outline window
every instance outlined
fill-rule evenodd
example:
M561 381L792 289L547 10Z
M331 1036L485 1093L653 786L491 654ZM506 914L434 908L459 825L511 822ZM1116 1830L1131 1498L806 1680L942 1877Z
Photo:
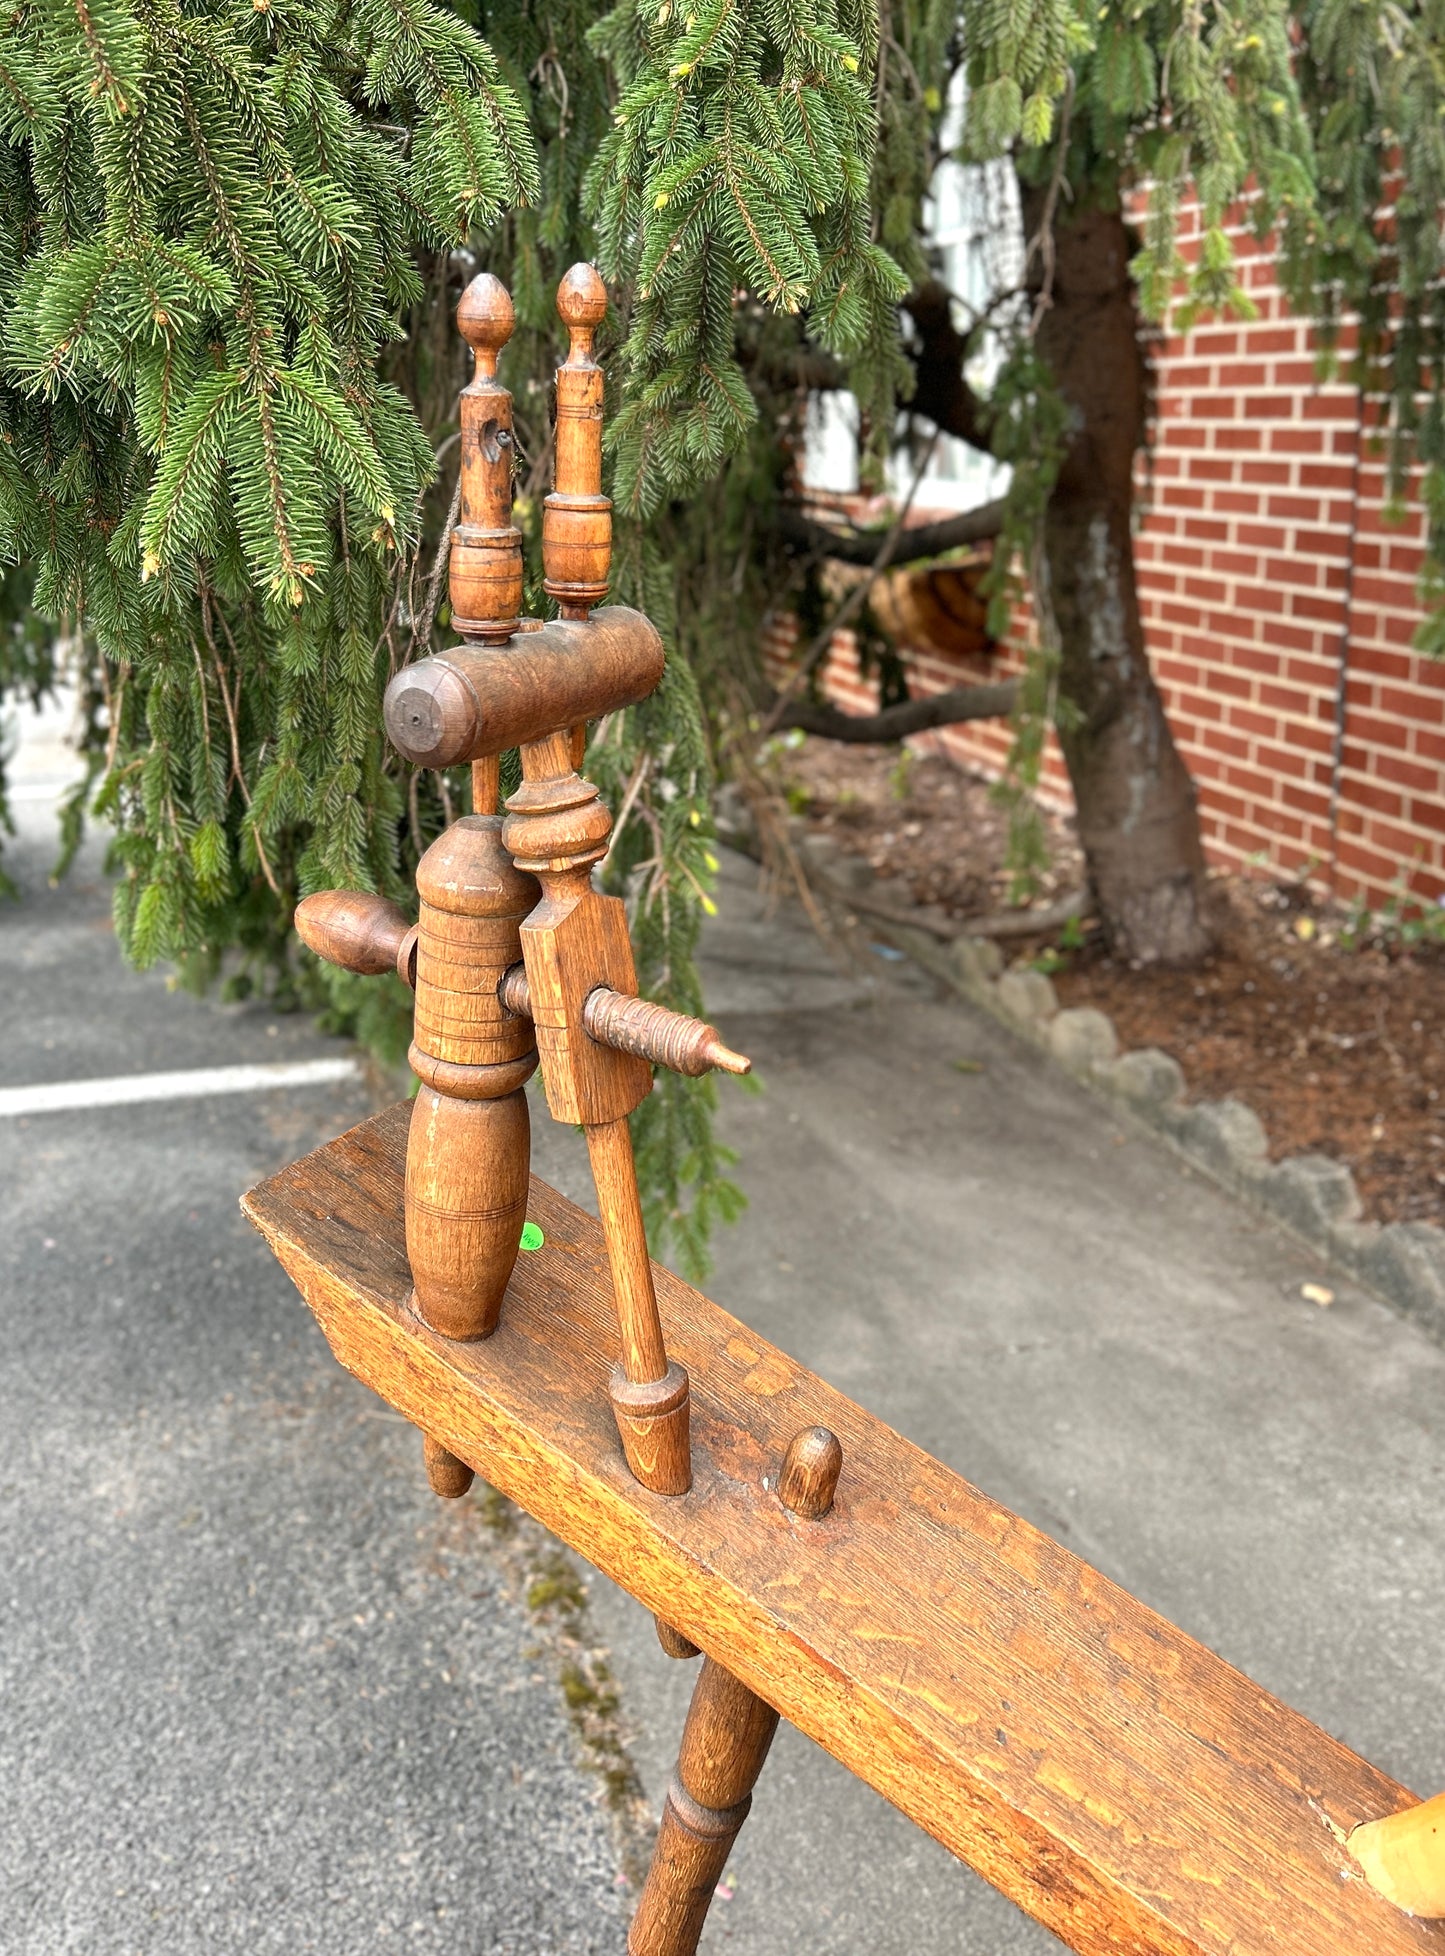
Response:
M924 214L927 237L937 251L940 275L956 299L956 325L963 332L986 310L994 297L1019 285L1023 270L1023 237L1016 178L1008 160L965 166L949 155L938 165ZM858 486L858 408L850 393L815 394L809 408L803 479L808 488L835 493L854 493ZM1003 494L1010 478L1007 468L955 438L940 435L914 497L915 509L967 510ZM997 343L987 338L968 366L969 381L986 391L1001 360ZM889 468L889 491L898 501L908 494L916 464L901 447ZM963 83L956 75L942 139L948 148L956 147L962 129Z

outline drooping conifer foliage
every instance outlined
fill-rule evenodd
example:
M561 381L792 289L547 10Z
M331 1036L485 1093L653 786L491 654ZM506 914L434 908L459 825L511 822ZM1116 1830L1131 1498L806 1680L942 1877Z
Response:
M390 670L445 640L445 539L456 469L455 394L465 376L450 313L464 280L485 263L514 289L519 325L502 370L517 399L519 505L541 610L536 525L546 472L556 279L576 257L595 257L609 280L610 467L619 514L614 593L659 618L672 656L659 699L598 729L590 759L620 817L609 876L629 894L645 987L685 1010L699 1005L693 954L710 873L708 734L745 738L763 615L817 575L785 536L809 395L846 386L858 399L868 468L896 441L899 410L999 453L1015 471L997 555L1024 563L1045 628L1019 731L1026 772L1051 714L1065 737L1096 894L1119 941L1150 957L1200 948L1198 826L1148 671L1132 577L1130 503L1147 410L1146 316L1242 306L1225 219L1238 198L1277 238L1295 304L1332 327L1359 315L1352 371L1378 403L1400 482L1423 460L1436 593L1445 552L1439 223L1445 174L1438 0L1129 0L620 0L456 0L18 0L0 22L0 618L0 689L44 684L59 632L89 712L96 806L117 828L119 940L132 958L173 958L189 978L300 988L381 1044L405 1019L384 988L300 965L287 926L298 894L344 883L406 895L417 852L464 803L465 780L410 775L381 740L378 703ZM1028 247L1024 275L975 328L933 302L923 212L959 70L969 90L962 154L1012 171ZM711 1134L712 1085L665 1078L638 1120L652 1213L697 1268L709 1223L736 1201ZM1203 248L1188 266L1176 252L1175 216L1191 188L1204 208ZM986 330L1003 356L986 388L966 362Z
M818 304L821 342L842 354L894 340L888 308L902 285L869 234L867 48L827 1L669 21L667 10L532 4L477 17L423 0L334 5L63 0L14 6L0 30L0 538L8 632L0 685L44 684L60 631L90 704L93 808L116 826L118 939L137 963L172 958L190 980L322 989L377 1044L395 1043L405 1015L385 989L298 964L287 926L296 897L316 887L373 887L405 899L416 854L462 804L465 782L409 776L382 742L378 706L388 673L445 629L445 529L461 351L448 316L460 283L483 261L514 285L522 324L507 364L523 435L520 513L533 527L545 476L555 280L576 256L600 254L619 296L616 469L621 512L641 518L712 478L757 416L732 347L734 293L748 291L760 322ZM623 521L614 590L660 618L675 655L659 699L599 730L591 762L620 809L610 875L630 893L645 989L685 1009L701 1006L692 953L710 874L707 741L678 618L668 539ZM697 1269L711 1220L737 1204L711 1136L712 1085L665 1079L640 1119L640 1155L655 1222ZM690 526L685 504L670 525L674 551Z

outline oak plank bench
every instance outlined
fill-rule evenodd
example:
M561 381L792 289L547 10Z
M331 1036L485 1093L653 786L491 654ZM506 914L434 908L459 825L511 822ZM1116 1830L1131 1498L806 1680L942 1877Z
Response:
M578 1551L1077 1951L1106 1956L1445 1956L1445 1924L1407 1916L1368 1887L1343 1844L1352 1827L1414 1805L1414 1796L1040 1532L892 1431L659 1265L653 1271L669 1346L692 1375L693 1486L685 1501L649 1492L626 1467L605 1390L616 1341L607 1251L597 1222L534 1177L527 1211L546 1241L517 1262L496 1333L481 1343L450 1342L412 1312L403 1223L403 1172L410 1103L400 1103L286 1169L248 1194L243 1205L301 1291L340 1362L443 1447ZM839 1436L845 1464L830 1513L805 1520L780 1504L776 1482L791 1437L816 1424Z

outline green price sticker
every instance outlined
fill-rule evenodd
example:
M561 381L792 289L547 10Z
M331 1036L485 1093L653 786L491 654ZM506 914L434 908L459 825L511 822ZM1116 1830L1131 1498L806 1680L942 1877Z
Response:
M545 1241L544 1231L535 1223L528 1221L523 1228L520 1239L520 1249L531 1252L541 1249Z

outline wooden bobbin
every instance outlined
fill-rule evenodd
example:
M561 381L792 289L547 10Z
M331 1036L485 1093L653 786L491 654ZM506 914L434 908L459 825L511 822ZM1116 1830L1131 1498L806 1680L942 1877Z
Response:
M654 1854L628 1940L629 1956L694 1956L709 1906L733 1843L750 1809L752 1789L762 1768L778 1724L778 1713L713 1659L705 1658L693 1691L675 1771L666 1796Z
M475 377L460 396L461 483L460 518L453 534L449 564L449 589L453 628L464 637L503 642L517 629L523 590L522 538L512 521L514 436L512 395L496 379L498 356L513 332L514 311L510 295L494 276L484 273L471 280L458 306L457 325L475 354Z

